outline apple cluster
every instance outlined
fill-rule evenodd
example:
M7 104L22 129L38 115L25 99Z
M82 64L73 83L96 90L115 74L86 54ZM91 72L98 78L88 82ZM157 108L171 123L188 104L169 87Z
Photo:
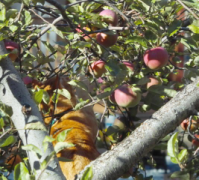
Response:
M87 41L91 41L91 38L96 38L96 42L105 47L110 47L114 45L117 41L118 36L117 33L116 33L112 31L108 31L110 32L105 32L93 33L88 35L82 34L82 35L86 42ZM110 26L117 26L118 20L117 14L113 11L108 9L105 9L98 14L101 16L102 16L102 21L106 23ZM83 27L84 30L89 31L94 31L98 29L95 27L89 28L91 27ZM76 28L76 31L80 33L82 33L82 31L78 28ZM80 27L79 25L78 27Z
M126 108L137 106L135 105L139 104L141 98L141 94L139 90L129 84L123 84L113 91L109 98L109 99L112 103L117 105L121 107L128 107ZM153 70L157 70L165 66L168 62L169 56L166 50L162 47L158 47L147 50L144 54L143 59L143 60L145 64L149 69ZM102 76L106 71L105 66L105 61L99 60L92 63L89 69L90 73L95 75L96 79ZM158 78L154 76L149 76L149 81L146 85L146 89L148 89L152 87L153 86L161 85L162 81ZM126 61L122 61L122 65L123 63L129 70L130 71L134 71L134 65L130 62Z
M141 96L140 90L136 89L130 85L126 84L124 84L116 89L111 95L109 99L114 104L120 105L118 106L122 107L133 107L137 105L140 102ZM147 50L144 54L143 59L145 64L149 69L153 70L157 70L165 66L168 62L169 56L167 50L162 47L158 47ZM161 85L162 84L161 80L154 76L150 76L149 78L149 82L146 85L146 89L148 89L153 86ZM129 68L133 71L134 69L133 64L129 62L123 62L123 64L125 64L127 68Z

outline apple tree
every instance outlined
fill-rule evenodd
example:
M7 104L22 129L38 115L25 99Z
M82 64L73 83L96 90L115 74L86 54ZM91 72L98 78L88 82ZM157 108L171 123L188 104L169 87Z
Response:
M198 178L198 166L199 128L198 123L199 97L198 78L199 54L198 50L199 42L199 6L197 0L133 0L118 0L114 1L102 0L70 0L66 1L44 0L1 0L0 5L0 104L0 143L2 163L1 172L8 172L14 171L14 179L46 179L64 179L58 164L55 152L51 143L53 139L48 136L48 132L43 123L41 115L37 107L42 101L49 102L49 96L42 90L33 90L34 80L43 81L52 77L67 75L71 79L70 84L75 87L82 89L83 94L75 108L82 108L86 106L92 106L96 112L101 113L99 120L99 132L97 138L97 146L108 150L91 163L78 175L77 179L116 179L123 175L135 177L137 179L148 179L140 171L144 169L143 160L144 156L151 165L156 167L150 152L155 149L167 151L173 163L179 164L180 172L175 172L170 176L188 179ZM103 127L103 120L111 115L117 117L114 124L107 128ZM149 119L141 119L140 114L147 114ZM39 138L35 138L35 134L39 134ZM6 180L5 173L1 177ZM24 162L17 164L18 160ZM13 8L18 5L18 9Z

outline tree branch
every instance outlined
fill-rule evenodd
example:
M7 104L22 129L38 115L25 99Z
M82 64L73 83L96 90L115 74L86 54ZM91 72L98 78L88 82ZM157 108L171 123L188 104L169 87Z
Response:
M40 167L40 163L49 155L54 151L53 147L50 142L48 148L44 153L42 143L44 138L48 135L46 131L38 130L23 130L26 124L35 122L39 122L43 123L41 115L36 105L31 98L29 93L27 89L22 81L18 72L17 72L9 58L5 58L0 60L0 93L1 101L5 104L12 107L13 113L11 118L16 128L21 130L18 131L20 137L22 140L24 145L31 144L35 145L37 147L42 151L42 156L40 160L33 151L27 152L27 153L32 171L35 170L36 174L37 178L41 172ZM59 180L63 180L65 179L59 166L59 162L55 156L42 175L42 179L55 180L53 179ZM32 109L30 115L24 115L22 111L23 104L29 104ZM3 41L0 41L0 55L6 54L7 52L4 45Z
M136 129L132 134L111 150L104 153L97 159L89 164L78 176L77 180L81 179L82 175L86 168L92 166L93 174L92 180L109 180L116 179L121 176L124 172L137 164L143 157L145 155L154 148L155 145L164 137L175 129L183 120L187 118L191 115L195 115L199 109L199 89L198 85L199 77L192 84L188 85L172 99L155 113L153 114L152 118L147 120Z

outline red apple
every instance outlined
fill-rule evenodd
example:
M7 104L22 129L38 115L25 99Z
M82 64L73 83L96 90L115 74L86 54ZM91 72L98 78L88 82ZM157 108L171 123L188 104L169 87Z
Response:
M109 47L114 45L115 44L116 44L118 36L117 34L109 33L97 33L96 37L96 41L100 44L106 47Z
M27 76L23 78L22 79L25 85L26 84L27 85L32 83L33 81L33 79L31 77Z
M5 46L7 50L9 53L9 58L13 61L15 61L17 58L19 54L19 45L15 42L8 40L4 40Z
M167 64L169 57L168 53L164 48L160 47L157 47L146 51L144 55L144 61L147 67L148 67L153 70L156 70L161 68Z
M122 62L126 67L132 71L134 71L134 67L132 63L127 61L122 61Z
M150 78L149 76L150 83L149 81L146 85L147 89L148 89L153 86L160 85L162 84L161 80L156 77L151 76Z
M105 62L101 60L100 60L93 62L89 68L89 71L92 75L94 72L95 77L98 78L102 76L102 74L106 72L105 66Z
M192 143L195 147L199 147L199 141L195 139L194 140L193 138ZM199 139L199 134L195 134L194 136Z
M99 15L104 16L102 17L106 17L108 18L103 21L107 23L108 23L108 24L113 26L117 26L118 20L117 14L113 11L108 9L104 9L106 10L101 11Z
M199 122L192 119L191 122L190 130L193 131L195 131L199 126ZM184 120L183 120L181 124L181 128L186 131L187 131L187 130L189 123L189 119L188 118Z
M109 98L111 102L118 105L122 107L133 107L135 106L140 102L141 98L140 90L137 88L133 88L130 86L126 84L119 86L115 91L113 91Z

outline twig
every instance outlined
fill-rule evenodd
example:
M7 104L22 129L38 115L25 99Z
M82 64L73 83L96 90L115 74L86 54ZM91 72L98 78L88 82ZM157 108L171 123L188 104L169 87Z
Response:
M47 21L33 10L34 9L30 9L28 10L35 14L35 16L39 17L41 20L48 24L50 23Z
M52 154L52 156L48 161L46 164L45 168L43 168L37 179L37 180L41 179L41 177L44 172L50 163L53 158L55 157L55 152L53 156Z
M53 0L46 0L47 2L55 6L60 12L63 18L64 19L68 22L71 28L73 29L74 27L70 20L65 12L65 8L59 3Z
M102 122L106 112L107 112L108 108L107 109L107 105L104 99L102 100L105 106L103 113L100 119L100 126ZM99 133L99 128L96 135L96 139L98 137Z
M65 8L66 9L77 4L79 4L85 2L93 2L104 5L104 3L98 1L90 0L80 0L82 1L77 1L73 3L66 5Z
M4 136L12 130L12 128L3 133L0 137L0 139L4 137L2 136Z
M38 11L43 12L41 13L47 14L55 18L59 17L59 14L55 13L57 12L52 11L52 8L46 7L41 5L38 5L34 6L30 6L33 7Z
M20 18L22 11L24 7L24 3L21 3L21 7L19 12L17 16L14 21L15 22L17 22Z
M30 42L32 43L28 45L27 49L28 51L37 40L39 38L50 29L51 29L51 26L64 19L63 18L61 15L60 17L59 17L52 22L52 24L50 24L43 30L38 34L36 38L34 38L32 42Z

